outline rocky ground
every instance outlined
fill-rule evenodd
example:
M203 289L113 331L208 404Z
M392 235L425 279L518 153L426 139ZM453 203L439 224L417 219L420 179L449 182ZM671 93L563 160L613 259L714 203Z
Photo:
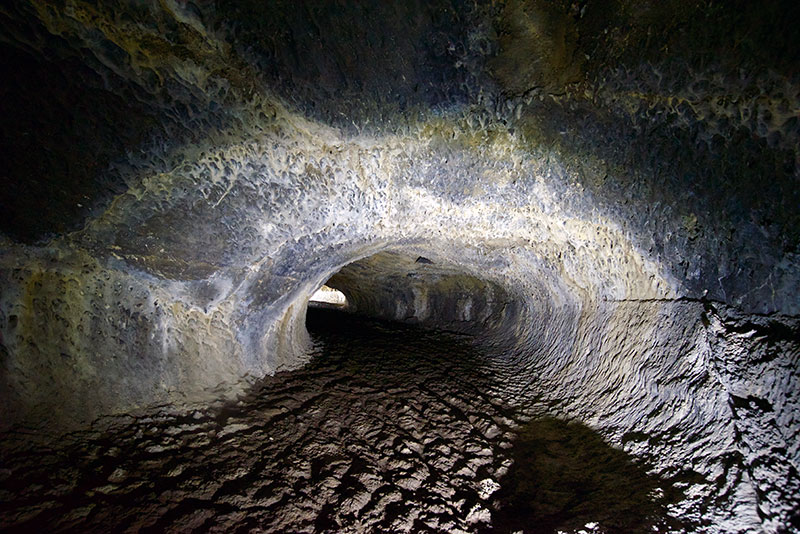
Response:
M654 523L668 528L662 505L670 492L586 427L549 418L528 418L493 394L501 387L487 360L463 337L380 323L358 323L333 311L311 311L310 327L318 345L316 359L305 368L266 379L257 390L235 404L183 413L162 412L104 422L103 429L72 434L46 447L29 447L21 434L3 436L0 529L9 532L57 531L104 532L216 531L221 532L461 532L651 531Z

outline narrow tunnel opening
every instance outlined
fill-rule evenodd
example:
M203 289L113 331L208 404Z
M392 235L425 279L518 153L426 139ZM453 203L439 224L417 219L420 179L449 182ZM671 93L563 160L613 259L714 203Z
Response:
M340 309L346 309L348 305L347 298L344 293L325 284L318 289L309 299L309 307L326 307Z
M309 307L331 307L349 312L357 316L416 325L426 328L484 337L510 325L523 309L522 300L497 282L475 276L470 269L440 258L435 261L421 254L399 250L386 250L344 265L327 280L309 299Z

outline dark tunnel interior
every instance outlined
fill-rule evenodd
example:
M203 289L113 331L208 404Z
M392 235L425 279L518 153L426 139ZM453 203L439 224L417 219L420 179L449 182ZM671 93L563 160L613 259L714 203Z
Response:
M0 532L643 533L800 533L800 60L800 3L697 0L453 0L370 2L343 0L8 0L0 6L0 385Z

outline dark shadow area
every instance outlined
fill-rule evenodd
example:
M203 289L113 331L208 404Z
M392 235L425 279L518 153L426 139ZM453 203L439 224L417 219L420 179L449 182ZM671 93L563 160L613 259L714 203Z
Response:
M535 534L548 534L560 531L571 532L582 529L594 532L621 533L651 532L679 528L674 519L666 517L666 504L680 500L682 494L663 480L647 474L644 467L635 463L632 456L607 444L600 435L583 424L544 417L526 424L521 429L511 452L514 463L507 475L500 480L501 488L494 496L493 528L482 532L519 532ZM586 524L596 525L593 529Z
M4 215L0 221L0 230L12 238L24 242L33 242L48 234L65 232L79 228L92 207L124 191L126 185L117 177L101 175L110 162L124 154L126 147L136 146L154 131L155 121L141 104L127 100L102 88L101 76L73 58L54 63L0 42L0 70L14 75L6 78L0 90L0 115L3 119L0 135L0 207Z
M240 54L254 64L264 79L278 94L310 116L346 128L355 123L374 124L397 113L467 101L478 82L467 66L480 63L492 44L474 33L485 8L471 2L445 0L396 2L334 2L315 0L262 2L250 1L218 3L212 24L224 29L228 40Z
M362 317L421 326L445 332L473 335L478 337L511 329L518 321L522 308L520 300L497 282L480 278L443 258L432 259L403 251L385 250L346 265L330 277L325 285L342 292L346 297L349 311Z
M316 305L308 308L306 326L316 346L314 357L306 368L341 366L362 377L374 372L377 380L401 385L408 370L415 368L437 375L442 372L440 379L447 383L487 386L493 379L488 373L483 356L471 342L472 337L468 335L355 314L339 308Z

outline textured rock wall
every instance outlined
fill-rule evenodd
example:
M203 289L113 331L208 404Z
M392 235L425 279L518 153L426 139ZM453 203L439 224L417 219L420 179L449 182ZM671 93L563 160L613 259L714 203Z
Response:
M707 522L723 532L757 527L778 532L796 511L798 449L796 443L797 326L789 315L799 313L798 202L800 83L794 3L578 2L438 2L387 4L308 2L278 3L17 1L0 6L2 60L19 73L4 88L2 221L0 243L0 342L3 425L86 422L95 416L165 403L205 401L236 394L258 377L304 364L309 341L304 322L308 296L331 277L361 312L481 334L514 379L502 394L523 403L535 382L548 384L553 406L601 431L686 487L685 514L716 502Z
M713 367L716 375L728 394L742 463L747 469L758 498L758 512L768 529L781 530L789 517L793 527L798 529L798 496L800 485L798 474L798 401L797 397L800 363L800 332L796 318L744 315L733 308L708 306L705 317L709 324L709 339L713 352Z
M729 532L747 532L760 527L760 520L756 515L756 498L747 480L750 475L741 461L741 449L728 405L729 397L711 365L712 353L700 318L704 306L695 302L655 302L606 304L587 314L576 328L575 349L569 358L557 357L559 349L556 345L547 358L534 364L534 375L546 377L545 395L566 417L576 417L594 427L605 429L611 439L633 454L648 459L655 471L683 492L684 499L676 505L677 515L691 520L701 529Z

